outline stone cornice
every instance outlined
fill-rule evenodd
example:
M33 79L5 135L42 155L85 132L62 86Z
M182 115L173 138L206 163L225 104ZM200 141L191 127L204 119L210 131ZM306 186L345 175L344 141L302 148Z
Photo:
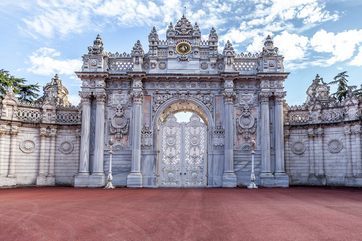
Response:
M74 72L76 73L78 78L83 79L103 79L109 77L109 73L107 72Z

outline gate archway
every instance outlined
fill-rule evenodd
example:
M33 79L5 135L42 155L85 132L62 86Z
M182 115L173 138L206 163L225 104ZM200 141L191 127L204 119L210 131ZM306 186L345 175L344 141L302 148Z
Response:
M155 140L158 155L157 159L158 187L206 187L208 183L207 176L208 172L208 151L210 138L209 134L210 126L212 122L212 116L207 107L195 103L195 101L186 101L182 102L178 100L171 100L157 111L154 121L156 133ZM193 113L188 123L178 123L174 114L187 111Z

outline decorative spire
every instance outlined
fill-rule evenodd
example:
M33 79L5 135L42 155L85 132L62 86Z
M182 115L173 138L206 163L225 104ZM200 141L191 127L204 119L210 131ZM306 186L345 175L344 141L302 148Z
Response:
M218 40L218 35L215 29L214 28L213 26L212 29L210 31L209 38L209 42L217 42Z
M49 101L51 100L55 102L57 106L68 107L73 105L68 101L68 95L69 93L66 87L62 84L62 80L59 78L58 74L55 74L54 78L52 78L50 82L46 84L43 88L44 93L42 97L39 98L36 102L40 103L44 103L45 101Z
M195 24L193 28L193 36L200 37L201 37L201 32L197 23L196 21Z
M264 44L263 51L263 55L273 56L274 55L278 55L278 48L276 47L274 47L273 42L270 36L271 35L268 35Z
M154 26L152 30L151 31L151 32L148 37L149 42L157 42L159 41L159 37L157 31L155 27Z
M134 46L131 52L131 55L134 56L143 56L144 54L143 48L140 42L140 40L137 40L137 41Z
M166 33L167 38L172 37L176 36L175 35L175 31L172 23L171 21L170 24L168 26Z
M99 54L103 52L103 43L101 38L99 34L98 34L96 38L93 43L94 43L93 47L91 46L88 47L89 53L87 54Z

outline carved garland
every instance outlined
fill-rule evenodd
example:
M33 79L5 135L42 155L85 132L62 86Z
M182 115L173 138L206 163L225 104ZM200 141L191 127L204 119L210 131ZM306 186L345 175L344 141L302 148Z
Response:
M111 117L110 122L110 134L114 134L116 139L120 141L123 137L123 135L127 135L129 131L129 127L130 119L125 117L124 113L124 109L122 106L118 106L114 115Z

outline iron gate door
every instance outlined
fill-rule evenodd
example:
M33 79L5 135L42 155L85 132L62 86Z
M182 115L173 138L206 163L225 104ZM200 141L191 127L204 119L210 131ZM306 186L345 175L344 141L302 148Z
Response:
M207 132L205 123L201 122L200 117L194 112L188 123L178 123L176 118L172 112L161 126L161 133L160 138L161 150L159 164L159 178L158 183L159 187L206 187L207 162L206 147L206 136Z

